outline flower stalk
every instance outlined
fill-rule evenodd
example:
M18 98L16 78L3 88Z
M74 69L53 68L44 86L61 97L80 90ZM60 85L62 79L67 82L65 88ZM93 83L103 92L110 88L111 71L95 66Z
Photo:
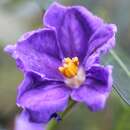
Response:
M63 120L70 112L76 104L76 102L71 100L67 109L62 113L61 113L60 117L61 115L62 122ZM52 119L49 123L47 127L47 130L56 130L58 126L58 122L54 119Z

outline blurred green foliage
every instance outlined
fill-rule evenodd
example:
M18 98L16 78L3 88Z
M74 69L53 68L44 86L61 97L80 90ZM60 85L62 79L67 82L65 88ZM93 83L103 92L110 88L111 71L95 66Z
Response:
M15 43L18 38L25 32L32 30L36 28L42 27L42 17L44 10L48 7L52 0L0 0L0 73L0 130L5 128L9 130L13 130L13 122L17 111L15 103L16 93L16 89L23 77L21 73L17 70L15 65L15 61L11 59L8 55L3 52L3 48L6 44L11 43ZM85 106L81 105L75 107L73 111L68 115L64 121L59 124L59 130L119 130L130 130L130 109L120 98L114 90L110 97L105 110L101 112L97 113L93 113L88 110ZM130 7L129 9L130 4L130 0L70 0L56 0L66 5L78 4L86 6L86 7L97 15L105 19L106 21L117 24L118 27L117 44L115 51L126 65L129 71L130 69L130 63L129 59L130 51L130 36L129 38L130 32ZM117 79L113 79L120 82L117 83L119 87L124 88L122 90L127 99L130 95L128 95L130 89L128 77L123 73L120 67L115 63L110 56L108 63L111 63L118 67L114 67L114 74Z

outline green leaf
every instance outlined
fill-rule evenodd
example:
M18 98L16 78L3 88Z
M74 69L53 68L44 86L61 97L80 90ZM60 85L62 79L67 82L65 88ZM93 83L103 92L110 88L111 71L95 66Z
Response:
M113 71L113 78L114 84L113 86L114 88L117 92L123 99L124 101L130 105L130 72L127 67L122 60L116 53L116 52L112 50L110 53L111 54L107 57L102 58L105 59L102 61L106 64L104 65L108 65L109 64L114 66Z

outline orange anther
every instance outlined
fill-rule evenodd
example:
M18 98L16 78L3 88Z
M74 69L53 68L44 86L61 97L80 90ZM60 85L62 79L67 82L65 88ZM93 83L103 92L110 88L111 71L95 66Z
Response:
M77 66L79 63L78 57L74 57L73 59L72 57L72 60Z
M66 57L68 58L64 58L63 62L63 66L61 66L58 68L59 70L65 77L70 78L71 78L77 75L78 71L78 67L79 63L78 57L75 57L71 59L72 58Z

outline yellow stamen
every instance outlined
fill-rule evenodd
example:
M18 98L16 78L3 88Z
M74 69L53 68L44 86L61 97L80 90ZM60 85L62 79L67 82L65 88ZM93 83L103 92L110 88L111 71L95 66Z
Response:
M67 78L71 78L77 75L78 71L78 67L79 63L78 57L75 57L71 59L71 58L68 57L64 59L63 62L63 66L61 66L58 68L61 73Z
M73 64L79 65L79 62L78 57L74 57L73 59L72 57L72 61L75 63Z

